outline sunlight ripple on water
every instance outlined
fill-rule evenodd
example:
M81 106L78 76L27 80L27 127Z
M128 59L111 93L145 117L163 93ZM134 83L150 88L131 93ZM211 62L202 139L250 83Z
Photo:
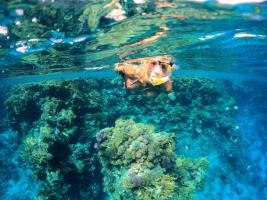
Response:
M267 53L266 44L266 4L242 4L246 1L231 1L232 4L241 4L236 6L220 6L214 1L203 1L194 3L180 1L176 4L158 4L151 10L145 7L145 2L136 2L139 7L137 13L133 14L131 10L126 10L125 14L132 13L126 18L122 18L112 23L99 14L99 19L87 25L83 21L82 10L71 10L72 0L65 7L59 2L45 1L33 6L33 11L25 5L12 2L1 7L3 13L8 13L9 18L4 18L0 24L0 39L1 43L0 50L1 76L5 77L10 76L56 72L77 71L92 69L101 70L108 62L109 68L113 68L114 63L127 59L148 56L164 54L173 55L183 70L199 69L206 70L247 73L258 72L253 70L254 66L262 67L266 66L266 58L260 56ZM66 16L54 22L48 19L53 16L42 9L43 5L58 8L58 12ZM239 55L239 47L242 48L246 45L250 51L261 49L249 59L243 59L244 55ZM227 55L221 55L222 49L228 42L232 44L224 47L228 49ZM87 3L79 2L81 9ZM222 4L230 1L219 0ZM52 55L55 59L49 59L48 55ZM114 11L109 17L116 14ZM89 25L94 27L90 29Z

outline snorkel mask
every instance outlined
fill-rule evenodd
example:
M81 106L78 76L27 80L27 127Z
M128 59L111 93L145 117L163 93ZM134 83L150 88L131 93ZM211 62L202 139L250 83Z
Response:
M159 63L162 67L163 73L168 75L161 77L152 77L150 78L150 82L153 86L157 86L165 83L170 80L170 78L172 71L178 69L178 66L171 62L170 63L159 61Z
M169 74L174 70L178 69L178 66L176 65L172 62L169 63L165 62L159 62L162 66L162 71L163 69L164 73Z

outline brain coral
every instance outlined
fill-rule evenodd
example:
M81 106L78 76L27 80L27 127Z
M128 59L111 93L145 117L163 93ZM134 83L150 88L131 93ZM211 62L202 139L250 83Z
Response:
M118 119L115 124L115 127L102 129L96 136L102 140L97 140L98 155L102 166L102 172L104 176L104 188L113 199L132 199L139 200L144 199L149 200L155 199L159 200L172 199L193 199L194 193L201 185L204 173L207 167L207 163L206 159L195 160L191 160L180 158L175 154L174 135L163 132L156 133L153 127L146 124L136 123L132 120L124 120Z

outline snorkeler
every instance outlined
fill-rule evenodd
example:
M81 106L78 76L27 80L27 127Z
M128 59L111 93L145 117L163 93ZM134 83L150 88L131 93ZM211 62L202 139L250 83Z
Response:
M172 91L172 83L170 78L171 72L175 69L175 65L171 62L172 58L169 56L156 56L154 57L148 57L129 60L116 64L115 71L119 73L123 77L124 81L124 85L126 89L140 89L147 92L147 95L152 96L154 95L154 91L159 89L163 87L166 92Z

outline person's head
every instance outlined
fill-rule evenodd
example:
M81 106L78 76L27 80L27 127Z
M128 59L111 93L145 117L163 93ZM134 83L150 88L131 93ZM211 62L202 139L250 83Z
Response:
M151 71L154 71L152 70L159 67L161 70L162 76L167 76L174 70L176 66L171 62L158 60L153 60L152 62L151 60L150 67Z
M162 71L164 75L169 75L175 68L175 67L174 63L170 62L163 62L159 61L159 63L161 67Z

